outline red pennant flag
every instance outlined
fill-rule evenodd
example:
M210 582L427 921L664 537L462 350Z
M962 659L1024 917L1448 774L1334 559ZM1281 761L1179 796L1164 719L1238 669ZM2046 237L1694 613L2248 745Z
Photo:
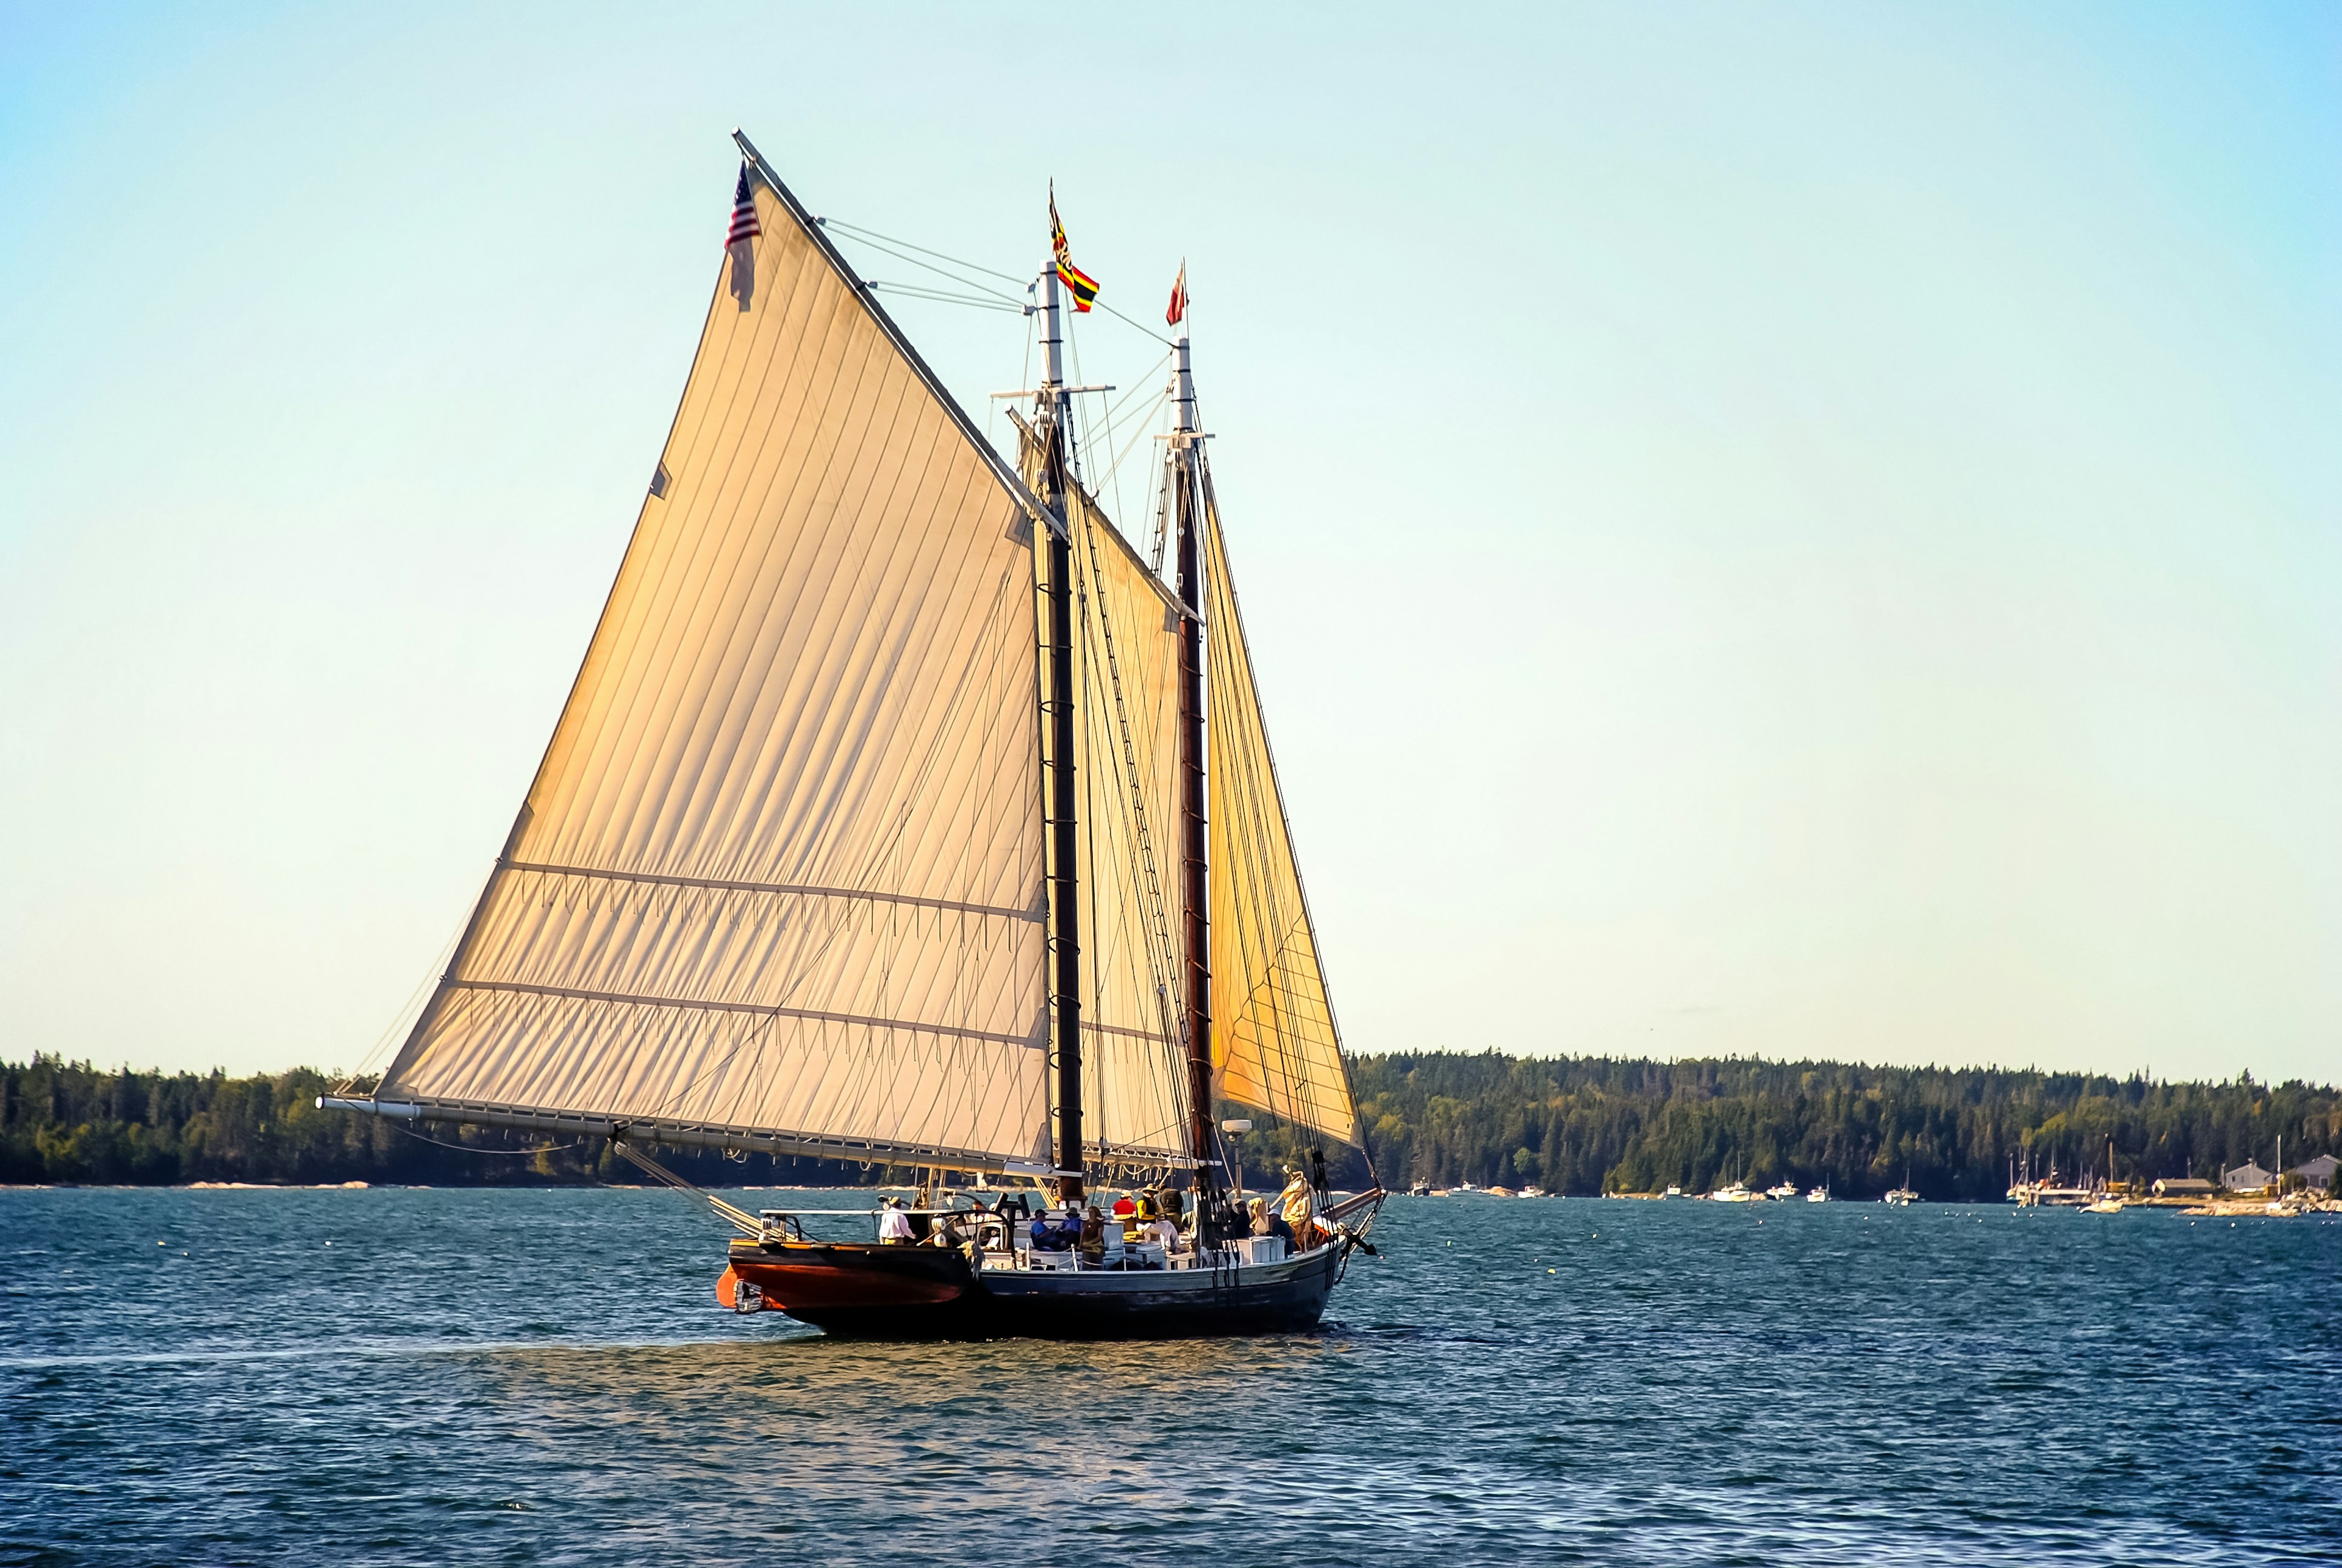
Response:
M1183 322L1188 305L1188 297L1185 283L1185 265L1183 261L1171 295L1166 314L1166 325L1176 325Z

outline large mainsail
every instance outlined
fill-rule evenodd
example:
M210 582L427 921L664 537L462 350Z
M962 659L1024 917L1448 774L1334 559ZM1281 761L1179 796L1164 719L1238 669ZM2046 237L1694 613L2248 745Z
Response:
M1353 1144L1361 1142L1337 1033L1272 758L1216 504L1206 480L1203 487L1208 719L1211 1055L1215 1091L1226 1098Z
M734 245L649 497L547 753L453 962L376 1091L376 1101L485 1118L576 1118L745 1146L1000 1167L1048 1154L1044 858L1030 496L966 424L790 198L751 179L759 235Z

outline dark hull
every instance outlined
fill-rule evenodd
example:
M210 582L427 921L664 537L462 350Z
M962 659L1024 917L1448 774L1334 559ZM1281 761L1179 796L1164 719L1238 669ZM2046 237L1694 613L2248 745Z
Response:
M1256 1335L1309 1331L1318 1323L1343 1263L1343 1246L1331 1244L1279 1263L1214 1270L1042 1272L974 1271L959 1253L927 1247L765 1245L746 1242L735 1244L719 1297L737 1306L736 1283L756 1286L756 1310L779 1310L838 1337L901 1340L1030 1337L1068 1340L1117 1340Z

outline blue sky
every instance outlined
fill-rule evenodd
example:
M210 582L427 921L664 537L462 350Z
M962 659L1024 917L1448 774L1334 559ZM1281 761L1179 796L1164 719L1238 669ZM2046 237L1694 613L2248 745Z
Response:
M1345 1027L1353 1047L1794 1055L2335 1078L2342 1057L2342 14L2324 5L1540 6L1456 18L1424 7L1186 7L1071 28L1042 13L707 7L0 7L0 1052L230 1069L356 1063L435 962L477 888L548 734L662 441L716 267L739 124L814 209L1016 273L1038 257L1047 179L1106 301L1151 320L1183 255L1191 263L1198 378L1278 754ZM897 313L966 402L1021 383L1025 330L1015 317L906 301ZM1143 381L1156 347L1103 320L1080 340L1091 380Z

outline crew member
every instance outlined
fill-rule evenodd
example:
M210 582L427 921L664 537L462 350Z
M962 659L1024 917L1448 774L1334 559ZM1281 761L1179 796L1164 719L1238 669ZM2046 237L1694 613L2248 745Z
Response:
M1080 1219L1080 1247L1084 1261L1095 1266L1102 1263L1104 1255L1106 1218L1096 1205L1090 1204Z
M1164 1248L1166 1256L1178 1249L1179 1231L1176 1223L1166 1216L1159 1215L1143 1226L1143 1233Z
M1310 1177L1298 1169L1289 1169L1288 1183L1281 1193L1279 1201L1282 1215L1294 1233L1296 1250L1314 1244L1315 1221L1314 1188Z

